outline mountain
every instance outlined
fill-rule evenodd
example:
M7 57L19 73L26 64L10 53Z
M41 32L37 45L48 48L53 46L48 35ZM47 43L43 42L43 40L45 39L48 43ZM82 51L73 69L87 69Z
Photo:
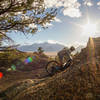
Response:
M64 48L65 46L57 43L53 44L51 43L45 42L43 43L35 43L31 45L27 45L21 46L17 48L18 50L26 52L29 51L37 51L38 47L42 47L45 52L57 52Z
M43 42L45 43L35 43L31 45L24 45L17 48L17 49L21 51L27 52L30 51L28 52L37 51L38 47L42 47L45 52L57 52L64 48L66 46L56 43L55 44L53 43ZM81 49L85 47L81 45L82 46L77 47L75 51L73 52L74 54L78 52L81 52Z

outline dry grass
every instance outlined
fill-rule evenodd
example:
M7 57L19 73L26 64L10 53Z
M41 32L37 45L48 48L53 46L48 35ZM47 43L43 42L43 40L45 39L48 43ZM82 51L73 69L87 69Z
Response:
M89 64L75 65L62 72L57 74L52 77L45 78L40 80L41 79L36 79L34 83L34 79L32 79L27 82L26 82L27 80L22 83L23 82L20 82L14 85L10 88L8 88L5 92L5 93L7 96L8 100L100 100L100 77L96 76L92 70L90 68L94 66L90 63ZM100 71L97 72L100 74Z

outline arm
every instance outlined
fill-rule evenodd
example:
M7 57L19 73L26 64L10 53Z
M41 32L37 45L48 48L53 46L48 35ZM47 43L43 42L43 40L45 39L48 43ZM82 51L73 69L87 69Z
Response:
M66 52L68 59L73 59L71 55L71 51L69 50L66 51Z

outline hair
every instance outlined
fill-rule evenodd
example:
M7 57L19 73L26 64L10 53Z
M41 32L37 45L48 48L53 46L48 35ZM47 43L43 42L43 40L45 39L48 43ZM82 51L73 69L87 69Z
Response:
M75 49L74 45L73 47L72 45L70 48L71 51L74 51Z

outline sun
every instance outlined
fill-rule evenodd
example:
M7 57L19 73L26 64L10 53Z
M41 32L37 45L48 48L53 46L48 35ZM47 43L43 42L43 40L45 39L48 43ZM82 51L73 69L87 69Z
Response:
M82 26L83 30L83 34L86 35L86 34L90 36L96 35L95 34L97 31L97 25L89 22L88 23Z

